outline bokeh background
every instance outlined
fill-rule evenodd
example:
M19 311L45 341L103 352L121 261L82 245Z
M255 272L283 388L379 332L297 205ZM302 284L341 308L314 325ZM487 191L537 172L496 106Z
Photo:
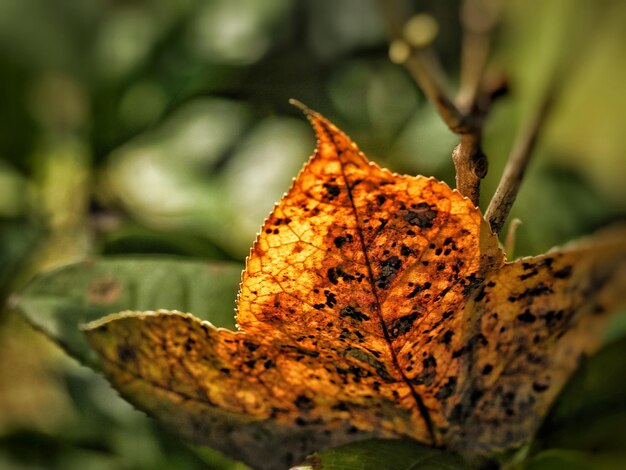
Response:
M398 172L434 176L453 184L454 174L450 154L457 142L404 69L388 61L388 39L381 9L386 3L367 0L0 0L0 371L0 469L70 469L241 468L210 451L191 448L162 431L120 399L100 377L70 359L7 307L9 297L37 272L90 256L147 253L243 262L259 226L313 150L315 139L304 117L287 103L293 97L320 111L352 136L369 158ZM626 3L620 0L506 1L502 21L496 32L491 63L507 76L510 92L496 102L485 129L485 148L491 167L483 186L483 209L493 193L518 128L533 114L555 74L559 77L556 100L512 214L521 219L516 252L520 255L536 254L623 218L626 213L626 148L624 111L626 107ZM406 1L406 11L431 13L440 26L435 46L453 83L458 80L461 33L457 1Z

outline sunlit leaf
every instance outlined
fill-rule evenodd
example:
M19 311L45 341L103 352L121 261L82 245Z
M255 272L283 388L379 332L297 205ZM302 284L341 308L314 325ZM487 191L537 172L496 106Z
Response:
M626 281L626 249L623 228L538 256L507 263L496 239L479 211L470 201L435 179L394 174L368 161L347 136L317 113L307 111L319 139L317 151L269 216L249 255L238 299L238 332L220 329L189 314L164 310L146 312L126 311L86 325L89 341L100 355L107 376L126 398L196 443L209 444L258 468L284 468L313 451L369 437L404 437L475 457L520 445L530 440L558 392L577 366L580 355L595 351L600 346L609 312L621 300Z

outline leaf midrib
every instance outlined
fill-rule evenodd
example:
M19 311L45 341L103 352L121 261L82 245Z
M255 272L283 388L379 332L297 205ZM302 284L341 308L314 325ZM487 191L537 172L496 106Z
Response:
M355 222L356 228L368 273L368 280L370 284L375 301L376 313L382 328L386 343L389 349L393 364L398 370L403 381L411 392L411 394L426 425L432 444L437 447L437 442L431 417L427 407L419 394L408 380L399 364L396 354L392 346L391 338L386 324L383 319L381 305L375 283L372 267L366 247L362 230L359 221L358 213L354 201L352 193L352 189L349 184L344 171L344 163L339 155L339 150L325 126L324 127L327 136L333 143L337 152L337 156L340 164L342 178L347 190Z

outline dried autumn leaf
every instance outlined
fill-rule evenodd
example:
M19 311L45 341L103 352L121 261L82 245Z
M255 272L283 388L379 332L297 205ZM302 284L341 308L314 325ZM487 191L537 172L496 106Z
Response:
M532 436L551 402L575 367L579 357L598 348L608 310L615 306L626 283L626 250L621 232L539 256L508 263L480 211L456 191L431 178L398 175L367 161L350 139L318 113L307 112L319 139L316 152L267 220L248 257L239 295L237 318L240 332L227 331L179 312L125 312L87 325L88 340L101 356L107 376L127 399L195 442L211 445L258 468L284 468L312 451L368 437L405 437L475 456L522 444Z

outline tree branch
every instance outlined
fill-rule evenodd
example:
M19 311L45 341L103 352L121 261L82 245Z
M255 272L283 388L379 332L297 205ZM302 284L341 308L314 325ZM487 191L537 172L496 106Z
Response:
M465 113L471 113L473 107L479 98L484 74L491 47L491 39L493 31L500 17L500 5L498 0L465 0L461 7L460 19L463 26L463 34L460 81L460 88L456 100L458 106Z
M460 135L460 143L454 150L452 156L456 172L456 187L460 193L467 197L477 206L480 194L480 183L487 173L488 167L488 160L482 149L482 130L479 131Z
M401 1L381 1L381 6L385 14L392 41L390 49L390 60L405 66L428 98L433 104L449 129L460 136L460 142L453 152L453 160L455 167L457 189L477 206L479 201L481 179L486 175L488 166L487 158L482 149L482 131L484 119L492 100L493 95L490 90L485 90L483 77L490 46L490 36L499 15L495 13L493 0L467 0L463 6L462 21L464 25L463 61L460 91L455 101L448 92L446 75L443 71L438 57L431 46L437 32L438 26L435 20L428 15L420 14L403 23L400 17L402 9Z
M506 90L506 83L499 77L493 77L485 72L491 46L491 36L501 16L501 0L464 0L461 9L461 20L463 28L461 75L459 91L454 100L448 92L447 79L439 60L431 45L436 36L438 25L431 16L420 14L405 22L407 3L400 0L380 0L381 8L385 15L391 39L390 54L391 60L406 67L426 96L433 104L449 129L460 136L460 142L452 154L456 172L456 186L460 193L469 198L477 206L479 202L480 184L488 170L488 160L482 149L483 124L493 101ZM500 234L519 190L526 169L549 111L554 100L554 86L549 86L545 99L538 108L532 120L519 132L497 189L484 215L495 233Z
M533 117L520 131L516 139L500 181L492 199L485 213L485 217L495 234L500 233L505 223L517 195L526 170L547 117L554 101L554 94L550 86L544 99L536 111Z
M435 106L443 121L453 132L459 133L466 129L464 122L465 118L455 104L447 91L442 78L443 74L440 68L436 57L432 51L427 49L417 49L407 59L404 64L407 69L431 102Z

